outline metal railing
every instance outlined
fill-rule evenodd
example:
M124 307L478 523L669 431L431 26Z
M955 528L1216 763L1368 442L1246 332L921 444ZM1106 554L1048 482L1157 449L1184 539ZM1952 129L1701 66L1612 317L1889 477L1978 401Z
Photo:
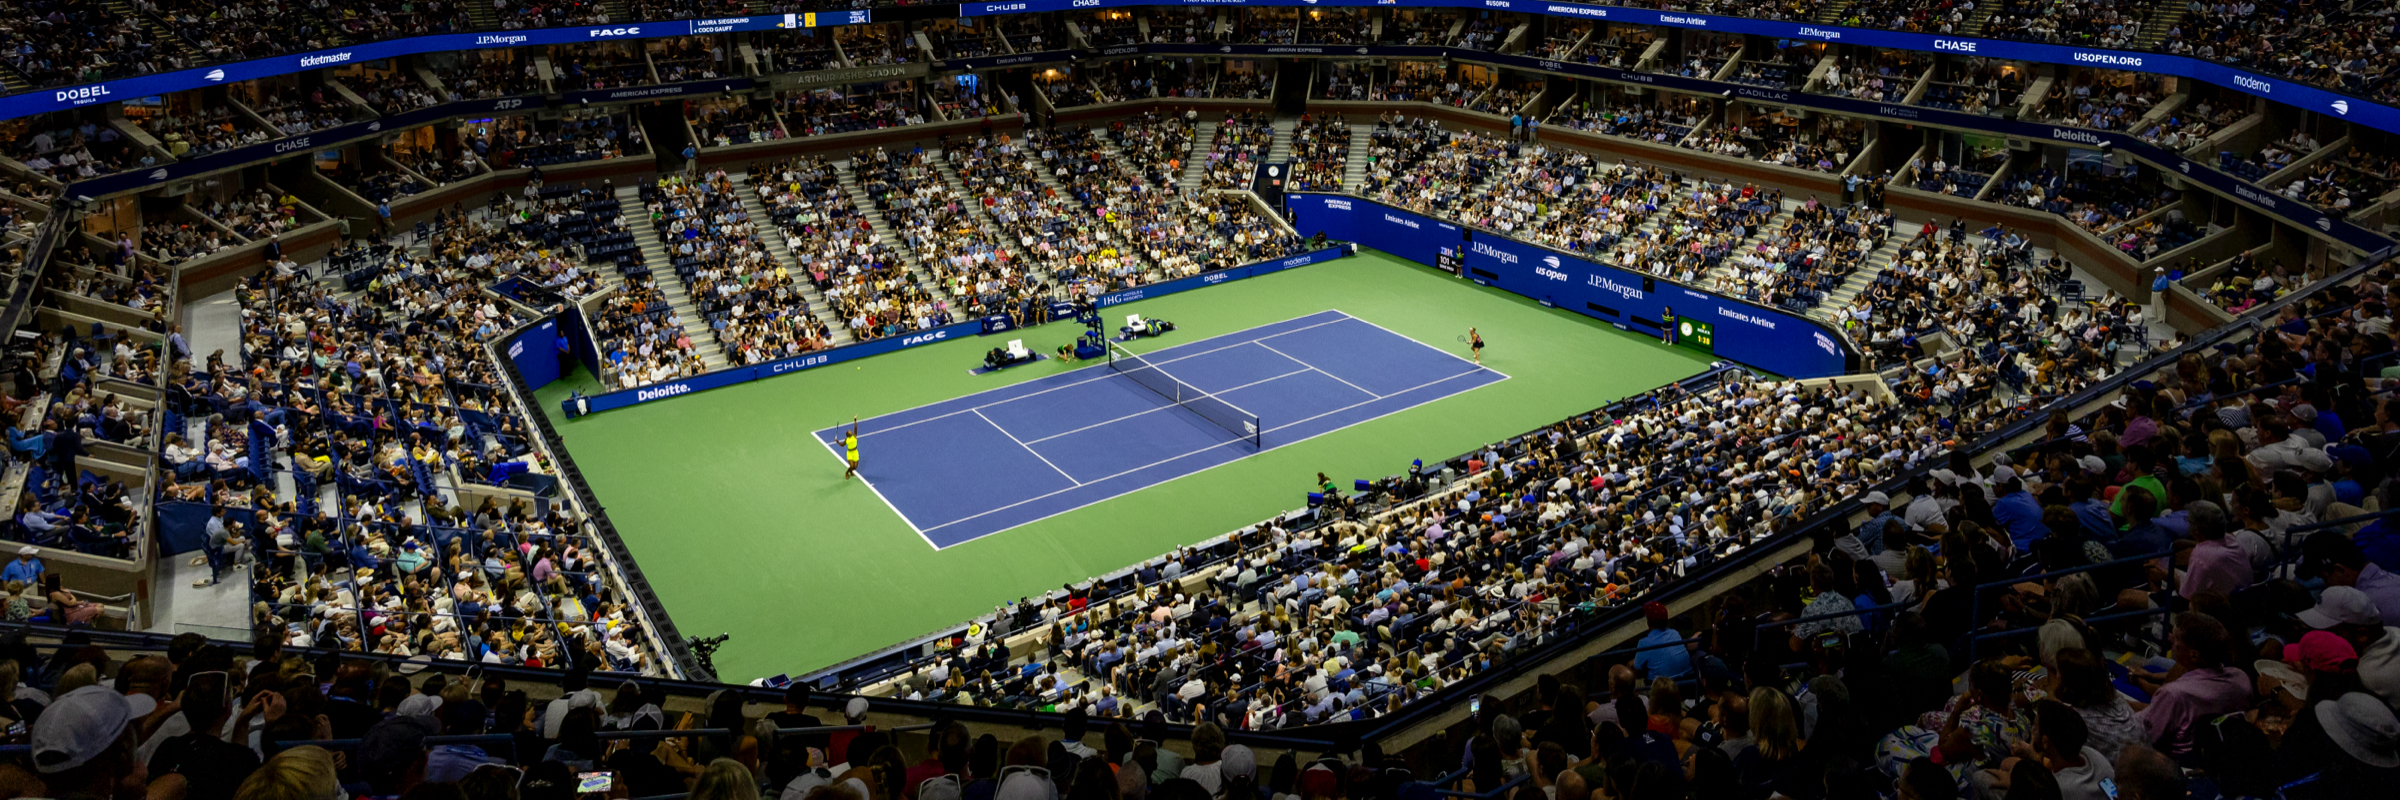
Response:
M1533 776L1530 771L1517 774L1496 787L1482 788L1474 792L1461 791L1451 788L1471 775L1472 769L1462 769L1430 782L1437 787L1437 794L1445 797L1460 798L1467 798L1471 800L1492 800L1506 796L1521 785L1531 780Z

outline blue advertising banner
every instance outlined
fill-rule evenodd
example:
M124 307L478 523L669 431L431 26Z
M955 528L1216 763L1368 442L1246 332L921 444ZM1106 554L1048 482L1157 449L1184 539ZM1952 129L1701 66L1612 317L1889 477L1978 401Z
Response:
M562 335L568 342L569 349L583 368L596 378L600 376L601 356L591 334L591 329L580 305L570 303L565 305L561 314L557 319Z
M1652 335L1659 333L1661 321L1669 314L1711 321L1716 325L1715 354L1786 377L1818 377L1850 373L1857 360L1853 351L1831 327L1804 316L1722 297L1669 281L1626 271L1487 231L1471 230L1461 238L1457 226L1360 198L1314 193L1296 193L1286 196L1302 230L1347 231L1354 241L1433 267L1461 255L1465 278Z
M507 354L520 375L531 388L537 389L559 378L558 319L554 317L527 329L508 345Z
M988 317L902 336L891 337L807 354L765 364L737 367L639 388L563 400L562 407L570 417L616 409L760 379L831 365L919 346L1005 330L990 328L994 321ZM1254 265L1246 265L1104 296L1095 304L1106 307L1329 260L1349 254L1352 248L1332 248ZM525 374L528 383L537 388L548 380L536 382L532 373ZM511 346L512 360L524 340ZM1058 318L1071 320L1071 306ZM551 378L555 380L556 364L551 364ZM1008 322L1005 316L997 318L1003 326Z
M570 417L627 407L656 400L748 382L754 378L757 366L740 366L643 387L595 395L571 398L561 403L566 414ZM821 358L830 358L839 350L827 350L814 355Z
M1234 267L1103 295L1093 302L1097 308L1106 308L1182 292L1335 259L1349 254L1354 248L1330 248L1272 261Z
M99 198L303 152L327 150L372 137L449 118L521 113L543 108L547 101L539 95L454 102L418 109L368 121L360 122L161 165L148 171L137 170L85 180L69 185L67 194Z
M1161 43L1107 48L1090 53L1098 58L1137 54L1196 55L1443 57L1712 95L1908 121L2093 147L2110 145L2264 211L2370 254L2392 246L2391 240L2123 134L1835 97L1541 59L1431 46L1217 45ZM2186 76L2381 129L2400 133L2400 109L2179 56L1602 6L1516 0L1299 0L1307 5L1400 5L1504 10L1817 41L2122 69ZM560 28L481 34L449 34L388 41L0 98L0 119L414 53L869 23L869 11L638 23L615 27ZM187 161L78 183L70 192L97 197L133 191L168 181L342 143L451 116L516 111L542 107L540 98L504 98L435 107ZM961 16L1149 5L1294 5L1293 0L1182 0L1024 0L960 5ZM750 88L749 78L567 93L567 103L663 99ZM1076 58L1076 51L1053 51L947 62L946 69L978 69Z
M1331 238L1356 242L1418 263L1437 266L1453 262L1466 247L1465 229L1453 223L1425 217L1347 195L1296 192L1286 194L1287 207L1295 213L1294 227L1306 236L1321 232Z
M426 53L508 47L539 46L735 32L870 24L870 10L791 14L474 33L441 34L389 40L162 73L0 97L0 120L89 105L120 101L347 64Z
M1248 266L1249 274L1243 277L1256 277L1308 265L1345 257L1356 252L1356 244L1350 244L1287 257L1279 260L1260 262Z
M1011 0L961 4L956 11L961 17L1098 8L1171 5L1444 7L1510 11L1811 41L2120 69L2187 77L2392 132L2400 132L2400 109L2199 59L2164 54L1904 32L1539 0L1106 0ZM418 36L0 97L0 120L339 65L433 52L782 29L870 24L870 10L634 23L600 26ZM1240 45L1211 48L1214 52L1274 55L1351 54L1357 48L1301 46ZM1139 52L1143 48L1111 48L1097 53L1105 57ZM1178 45L1155 53L1195 53L1194 46ZM970 58L956 69L996 66Z

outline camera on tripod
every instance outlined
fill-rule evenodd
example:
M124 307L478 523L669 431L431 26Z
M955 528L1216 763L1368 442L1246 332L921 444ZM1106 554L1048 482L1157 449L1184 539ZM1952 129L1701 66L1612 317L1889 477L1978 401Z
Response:
M713 676L715 672L712 655L730 639L730 633L721 633L713 637L694 637L686 639L686 646L691 651L698 666Z

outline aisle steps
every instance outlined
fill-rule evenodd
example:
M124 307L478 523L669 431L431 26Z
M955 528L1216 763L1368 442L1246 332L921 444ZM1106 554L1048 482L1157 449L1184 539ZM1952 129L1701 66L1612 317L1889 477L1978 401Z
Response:
M645 265L651 267L655 283L668 300L670 305L708 370L713 371L730 365L716 337L693 301L681 277L674 272L668 251L654 227L648 224L649 215L641 200L638 184L617 187L616 195L625 217L633 222L625 226L634 236L643 253Z

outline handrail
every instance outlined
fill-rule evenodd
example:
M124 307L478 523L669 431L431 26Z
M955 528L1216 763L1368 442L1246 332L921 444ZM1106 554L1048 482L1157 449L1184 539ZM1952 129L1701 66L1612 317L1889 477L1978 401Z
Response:
M1995 640L2036 634L2040 627L2021 627L2006 630L1977 634L1969 639L1967 656L1970 664L1978 659L1981 643L1987 640ZM2081 620L2086 626L2172 613L2176 610L2168 605L2159 605L2148 609L2102 615Z
M605 741L616 740L631 740L638 741L687 738L702 736L730 736L735 734L736 730L725 728L695 728L675 730L632 730L600 731L595 733L595 738Z
M1983 597L1992 589L2028 582L2037 582L2080 573L2144 563L2173 556L2172 548L2164 551L2057 570L2026 576L2020 576L1983 583L1974 587L1970 599L1972 624L1980 625L1985 619L1981 612Z
M2340 518L2286 528L2286 541L2297 540L2298 534L2309 533L2364 521L2376 520L2400 515L2400 508L2393 508Z
M508 745L513 753L517 738L512 734L468 734L464 735L437 735L426 737L422 742L427 748L449 745L484 745L497 744ZM275 740L263 743L268 754L302 746L313 746L328 750L341 751L354 750L362 746L364 739L360 738L299 740Z
M1917 605L1916 601L1908 601L1855 609L1847 612L1836 612L1800 617L1790 620L1763 622L1754 625L1752 631L1753 637L1751 646L1755 649L1765 630L1771 628L1793 627L1803 624L1865 615L1909 607Z
M1504 796L1509 792L1533 778L1529 771L1519 773L1502 784L1487 791L1471 793L1448 789L1438 789L1437 793L1445 797L1472 798L1479 800L1487 800Z

